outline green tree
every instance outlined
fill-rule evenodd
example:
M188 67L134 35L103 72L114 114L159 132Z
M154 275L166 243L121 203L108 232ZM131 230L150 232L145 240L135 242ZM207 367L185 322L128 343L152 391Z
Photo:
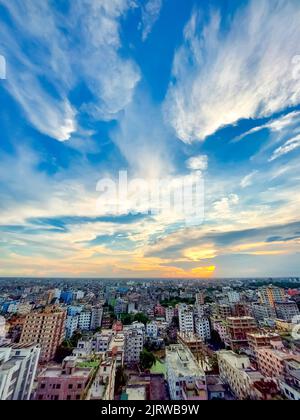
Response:
M149 319L146 315L142 313L139 313L134 316L134 321L142 323L146 325L150 320Z
M156 358L155 357L152 353L145 349L141 352L140 359L140 366L142 369L143 370L150 370L156 362Z

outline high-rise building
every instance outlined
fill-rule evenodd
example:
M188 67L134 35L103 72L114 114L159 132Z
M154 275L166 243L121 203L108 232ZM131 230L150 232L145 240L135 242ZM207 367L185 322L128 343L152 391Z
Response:
M277 316L277 318L290 322L294 319L292 318L299 316L300 314L297 304L294 302L275 302L275 309Z
M33 343L38 344L41 348L40 362L46 362L50 361L54 358L57 348L62 342L65 336L65 327L66 313L65 311L55 307L49 307L42 311L29 313L26 317L23 328L20 341L21 344L29 344Z
M140 359L140 355L143 350L144 340L144 334L142 330L138 329L131 329L126 331L125 336L125 360L126 364L139 363Z
M23 345L15 344L13 345L0 347L0 400L29 400L31 396L34 381L37 369L40 353L40 348L35 345Z
M92 317L91 311L82 311L79 315L78 326L82 331L86 331L90 330L91 322L91 315Z
M260 299L262 304L266 304L274 308L276 302L286 302L287 300L286 294L284 289L271 285L270 286L266 286L259 289L259 293Z
M210 340L211 336L211 331L209 319L205 317L200 317L202 318L196 318L195 323L195 329L196 333L200 338L203 342Z
M179 326L180 332L186 333L190 332L193 333L194 331L194 316L193 307L183 304L181 305L180 305L178 310L179 318Z
M101 306L96 306L92 308L91 313L91 324L90 326L91 330L95 330L101 327L103 315L103 307Z
M175 309L173 307L169 307L165 309L165 314L166 322L171 323L175 315Z
M203 292L198 292L196 295L196 304L200 305L204 305L205 303L205 297Z

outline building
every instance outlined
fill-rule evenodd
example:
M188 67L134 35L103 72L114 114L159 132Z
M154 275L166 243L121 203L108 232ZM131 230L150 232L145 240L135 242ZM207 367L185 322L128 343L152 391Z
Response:
M203 342L205 342L211 338L211 331L209 319L205 317L201 317L203 318L196 318L195 323L195 329L196 333L200 338Z
M91 311L82 311L79 315L78 324L78 328L83 331L89 331L91 326L91 319L92 315Z
M251 310L252 314L255 319L255 320L259 322L269 318L275 319L276 317L276 313L275 308L266 304L258 304L256 303L252 305Z
M181 344L168 347L166 350L167 380L168 382L171 400L184 400L188 401L199 400L207 400L207 395L205 374L188 348Z
M15 344L10 346L0 347L0 400L29 400L31 396L32 391L40 354L40 348L35 345L21 345Z
M116 363L116 367L123 366L124 364L125 342L125 337L124 333L119 333L115 335L114 335L110 341L109 344L108 348L105 354L106 359L114 360Z
M181 304L183 305L180 305L178 310L179 318L179 326L180 332L187 333L193 333L194 331L194 316L193 307L187 305Z
M264 379L261 373L252 368L249 358L246 356L237 354L232 351L228 351L224 350L217 353L220 375L221 378L224 383L229 385L231 390L237 399L242 400L253 398L255 393L252 385L256 382Z
M270 286L266 286L259 289L259 295L261 303L272 307L275 308L275 303L283 303L287 301L287 298L284 289L271 285Z
M102 332L95 335L94 334L93 341L93 351L97 353L105 353L108 349L113 336L112 330L102 330Z
M66 338L71 338L76 330L78 329L79 317L79 315L74 315L76 316L67 316L66 321Z
M156 321L152 321L146 325L146 334L148 337L157 338L158 334L158 325Z
M285 366L284 375L280 378L279 382L279 386L282 393L287 399L295 401L297 400L300 401L300 362L293 359L285 362Z
M229 291L227 295L228 297L229 303L234 304L234 303L238 303L240 300L240 294L238 292L234 291Z
M94 371L94 369L90 367L79 367L77 357L72 356L64 359L62 366L50 367L43 370L38 376L38 382L36 394L36 400L78 400L83 399L88 385Z
M218 314L220 318L225 319L226 319L232 315L232 313L231 306L226 304L222 304L218 305Z
M205 303L205 297L203 292L198 292L196 295L196 304L199 305L204 305Z
M249 333L247 334L247 338L249 346L249 349L252 355L252 356L256 357L256 353L257 349L264 348L271 348L275 346L282 347L283 347L282 341L280 336L279 335L275 333L270 333L258 332L256 333Z
M116 316L121 316L119 315L123 314L127 313L127 308L128 302L121 298L118 298L116 301L114 309L114 312Z
M125 362L128 364L132 364L139 363L140 359L140 355L143 349L144 341L144 334L142 330L138 329L131 329L126 331L125 338Z
M165 318L167 323L171 324L171 321L172 323L174 316L175 318L175 309L173 307L169 307L165 309Z
M38 312L33 312L27 315L24 324L20 340L20 344L26 345L34 343L39 345L41 349L40 362L44 363L53 360L58 347L62 342L65 336L65 328L66 312L55 307L49 307L42 311Z
M261 348L256 350L256 356L259 370L261 371L263 375L269 378L273 378L278 380L284 375L285 369L285 362L292 360L298 360L298 358L300 362L300 356L296 357L293 353L290 353L281 349L271 348Z
M292 321L294 317L299 316L300 314L297 304L294 302L275 302L275 309L277 316L278 319L284 320L290 322Z
M231 349L235 351L239 349L248 347L248 343L247 334L257 331L257 326L254 318L250 317L228 317L227 320L227 333L228 335L227 342Z
M96 306L92 308L91 313L91 318L90 329L92 330L96 330L100 328L101 328L103 315L103 307L101 306Z
M217 331L222 341L225 342L227 339L227 325L225 321L223 320L217 319L213 319L212 322L212 326L215 331Z

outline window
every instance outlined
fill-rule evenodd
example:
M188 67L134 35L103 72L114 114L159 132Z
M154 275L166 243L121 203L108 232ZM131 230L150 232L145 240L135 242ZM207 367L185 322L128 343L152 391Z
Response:
M79 389L83 388L82 387L82 384L78 384L77 387Z
M68 387L68 389L73 389L73 384L69 384Z
M39 395L38 398L38 400L43 400L43 395Z
M43 383L41 385L41 389L45 389L46 385L47 384Z
M80 400L81 396L79 393L77 396L76 394L76 400Z
M67 400L71 400L71 395L67 395Z

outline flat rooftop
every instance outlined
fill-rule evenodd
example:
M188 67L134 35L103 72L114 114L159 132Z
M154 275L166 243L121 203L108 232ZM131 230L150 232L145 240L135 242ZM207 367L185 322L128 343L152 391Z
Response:
M201 377L205 375L203 369L197 364L196 360L193 356L190 351L183 346L179 345L174 345L167 348L166 353L166 362L167 366L171 368L175 372L177 377L185 377L189 376L194 377Z

